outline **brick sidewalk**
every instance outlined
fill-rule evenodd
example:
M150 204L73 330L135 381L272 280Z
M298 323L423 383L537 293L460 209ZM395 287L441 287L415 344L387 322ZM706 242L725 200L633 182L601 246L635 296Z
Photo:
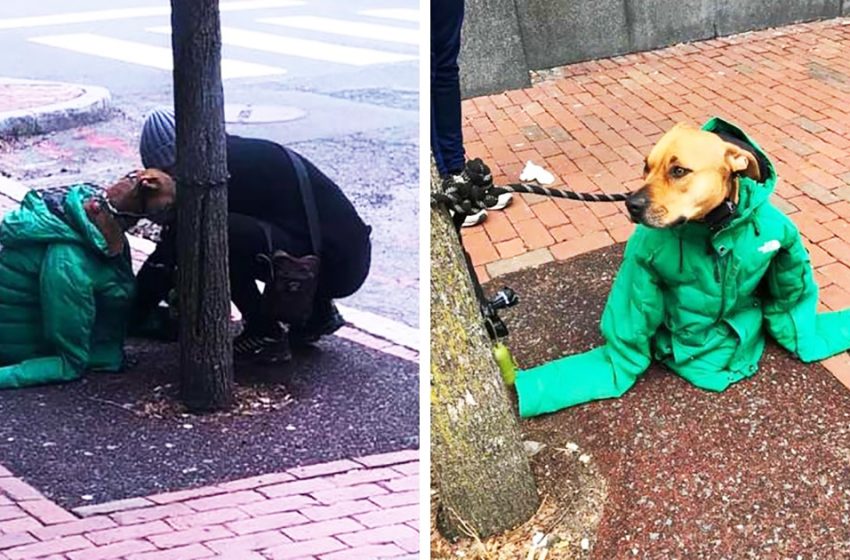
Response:
M282 473L263 475L213 486L86 506L69 513L0 466L0 558L12 560L39 558L82 560L125 558L131 560L225 558L235 560L267 559L342 560L385 558L416 559L419 546L418 451L405 451L292 469Z
M70 84L45 82L8 82L0 80L0 113L30 109L36 108L72 100L84 94L85 90L81 87Z
M464 101L467 157L481 157L492 166L497 183L516 180L527 159L544 166L560 178L553 187L568 185L572 190L618 192L640 186L644 155L665 130L681 120L700 124L716 114L740 125L762 146L777 165L780 179L773 201L799 225L811 255L824 309L850 308L850 108L850 19L840 19L769 30L573 65L547 72L532 88ZM626 240L633 230L622 204L590 204L522 195L505 212L491 212L482 226L464 230L464 241L482 281L518 269L563 259ZM845 355L823 363L850 387L850 358Z

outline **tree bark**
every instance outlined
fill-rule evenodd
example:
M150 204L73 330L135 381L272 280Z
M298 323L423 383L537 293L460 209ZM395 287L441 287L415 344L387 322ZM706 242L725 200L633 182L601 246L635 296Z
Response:
M221 36L218 0L172 0L172 41L174 61L174 92L177 133L177 169L178 199L177 208L179 332L182 400L191 410L208 411L228 408L232 404L233 392L232 343L230 329L230 291L228 271L227 208L227 173L223 91L221 79Z
M447 210L441 207L431 210L431 371L432 392L431 413L432 461L439 498L438 525L442 534L451 539L464 536L484 537L507 530L529 519L537 509L540 500L520 436L519 427L492 352L492 344L486 334L462 249ZM432 189L440 187L432 161Z

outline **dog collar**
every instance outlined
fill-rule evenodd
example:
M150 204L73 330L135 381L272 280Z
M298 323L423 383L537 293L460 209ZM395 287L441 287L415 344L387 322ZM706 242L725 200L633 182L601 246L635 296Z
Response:
M95 197L99 204L103 207L115 218L122 218L139 220L146 217L146 213L140 213L121 211L115 207L108 197L107 190L103 188L99 188ZM138 173L134 171L127 174L125 178L135 182L136 184L136 188L138 188Z
M732 219L736 213L738 208L737 204L727 197L718 207L717 207L707 214L702 221L707 224L710 230L717 231L726 226Z

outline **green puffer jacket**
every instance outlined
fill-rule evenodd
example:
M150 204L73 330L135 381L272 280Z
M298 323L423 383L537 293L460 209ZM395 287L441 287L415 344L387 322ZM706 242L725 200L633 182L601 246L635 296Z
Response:
M768 201L777 179L773 165L768 160L769 172L762 183L742 176L738 213L726 227L713 234L704 224L690 223L671 229L660 230L639 226L627 243L623 263L616 278L602 317L601 330L607 344L586 353L567 357L519 373L516 382L521 415L525 417L546 413L592 400L622 396L655 359L700 388L720 392L733 383L756 373L765 344L765 331L804 363L824 359L850 348L850 310L817 314L818 292L809 258L795 224ZM726 132L745 140L763 155L761 149L738 128L716 117L704 125L703 130Z
M135 285L128 251L116 257L108 257L106 240L87 216L82 203L95 193L88 185L74 185L60 203L64 219L50 211L39 193L33 191L27 194L20 208L7 214L0 227L0 364L0 389L75 380L87 369L113 371L121 369L126 321Z

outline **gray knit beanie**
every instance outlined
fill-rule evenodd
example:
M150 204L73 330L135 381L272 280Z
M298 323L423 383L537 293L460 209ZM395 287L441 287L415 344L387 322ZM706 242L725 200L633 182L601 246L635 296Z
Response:
M176 126L174 114L170 109L164 108L152 110L147 116L144 123L140 141L140 154L144 168L170 169L176 162Z

